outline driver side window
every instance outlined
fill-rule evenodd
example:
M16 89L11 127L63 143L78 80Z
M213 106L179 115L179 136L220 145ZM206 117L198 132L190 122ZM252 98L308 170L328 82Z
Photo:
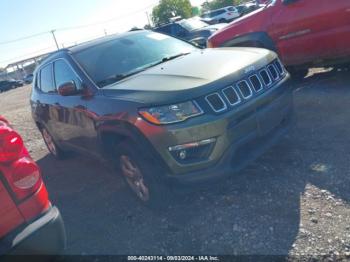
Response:
M81 83L79 79L76 75L74 71L72 69L67 63L66 61L62 60L56 60L58 61L54 62L54 73L56 88L57 88L61 85L68 82L73 81L78 89L82 88L81 87Z

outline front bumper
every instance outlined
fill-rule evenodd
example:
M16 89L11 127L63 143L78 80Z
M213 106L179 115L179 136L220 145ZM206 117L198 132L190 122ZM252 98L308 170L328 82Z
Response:
M240 170L262 154L282 136L286 132L293 121L293 97L292 88L289 82L289 77L286 77L274 86L250 101L237 108L219 115L205 115L190 119L184 123L163 128L162 130L158 127L157 132L149 132L151 135L147 137L161 157L160 161L167 167L167 178L182 182L197 182L220 177L231 174ZM209 157L203 161L186 164L179 164L169 152L168 148L172 146L208 139L215 138L216 142Z
M0 241L0 255L58 255L65 247L66 239L65 229L63 221L59 211L56 207L52 207L45 214L31 223L11 233L11 234ZM11 256L8 257L11 261Z

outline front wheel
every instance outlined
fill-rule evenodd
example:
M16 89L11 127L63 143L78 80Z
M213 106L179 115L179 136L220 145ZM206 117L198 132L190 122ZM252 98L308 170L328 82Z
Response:
M169 205L169 201L172 193L169 186L166 185L164 181L161 181L161 169L153 164L151 159L141 150L134 144L131 142L127 141L121 143L116 146L117 159L119 170L126 183L134 196L146 206L158 208L163 208Z
M57 159L63 159L65 156L65 154L63 150L58 147L50 133L48 132L46 128L42 127L44 128L40 128L41 133L44 141L47 147L47 148L51 154L53 156Z

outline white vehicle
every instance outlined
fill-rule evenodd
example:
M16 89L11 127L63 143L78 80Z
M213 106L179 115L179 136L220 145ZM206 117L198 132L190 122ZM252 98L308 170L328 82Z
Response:
M232 6L227 6L227 7L214 10L205 13L201 16L201 20L205 22L210 24L223 23L227 23L232 21L240 16L240 14L236 8Z

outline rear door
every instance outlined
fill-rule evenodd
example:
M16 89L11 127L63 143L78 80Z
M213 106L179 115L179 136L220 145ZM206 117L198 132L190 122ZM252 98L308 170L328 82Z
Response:
M272 20L273 22L268 30L270 35L277 44L278 49L284 63L288 65L308 63L321 59L332 58L343 44L338 45L344 35L345 31L349 30L346 21L347 16L346 7L350 7L350 1L346 0L328 1L330 0L296 0L287 4L283 4L281 0L277 4Z

